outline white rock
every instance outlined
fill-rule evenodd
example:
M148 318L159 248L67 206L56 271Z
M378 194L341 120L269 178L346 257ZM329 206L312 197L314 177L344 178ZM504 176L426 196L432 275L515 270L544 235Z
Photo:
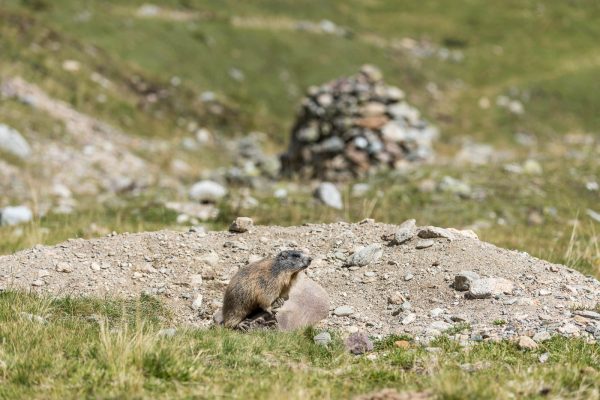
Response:
M477 299L489 298L494 295L505 294L511 294L514 289L514 284L510 281L503 278L485 278L476 280L471 283L468 295L472 298Z
M452 325L443 321L434 321L430 326L430 328L442 332L451 328L453 326Z
M0 151L5 152L24 160L28 158L31 154L31 148L28 143L22 135L16 130L4 124L0 124Z
M17 206L15 207L6 207L0 210L0 225L5 226L17 225L22 223L26 223L30 222L33 218L33 213L28 207L24 206Z
M348 306L340 306L336 308L335 307L334 313L333 311L334 315L339 316L348 316L353 314L354 313L354 309L352 307Z
M460 271L455 277L453 286L455 290L464 291L468 290L473 282L480 279L480 276L476 273L472 271Z
M574 334L579 332L580 330L577 326L571 323L568 323L563 326L558 328L558 331L563 334Z
M531 350L536 349L538 348L538 344L531 338L527 336L521 336L519 339L518 343L518 347L522 349Z
M315 196L326 205L332 208L340 210L343 208L343 203L341 194L337 188L333 183L327 182L322 182L318 187L315 192Z
M223 197L227 195L227 189L223 186L216 182L208 180L196 182L190 189L189 192L190 199L191 198L198 201L205 202L216 202L223 198Z
M196 310L200 310L202 306L203 302L203 296L200 294L198 294L192 303L192 309Z
M366 246L360 249L348 258L347 263L348 266L355 266L362 267L373 263L377 261L381 258L383 254L383 250L380 244L373 244L372 245Z
M415 313L411 313L404 317L401 322L403 326L404 325L408 325L415 321L416 319L416 315Z

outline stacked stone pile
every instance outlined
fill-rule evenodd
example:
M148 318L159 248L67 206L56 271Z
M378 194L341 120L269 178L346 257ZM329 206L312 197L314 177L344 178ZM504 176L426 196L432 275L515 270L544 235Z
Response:
M282 170L285 175L298 175L305 178L316 178L328 180L342 180L354 177L360 177L381 169L397 169L405 163L429 159L432 155L432 142L438 135L437 129L421 118L420 112L405 101L404 92L399 88L384 84L381 71L372 66L366 65L355 75L335 80L318 87L311 87L302 102L302 107L292 132L291 142L287 152L282 155Z

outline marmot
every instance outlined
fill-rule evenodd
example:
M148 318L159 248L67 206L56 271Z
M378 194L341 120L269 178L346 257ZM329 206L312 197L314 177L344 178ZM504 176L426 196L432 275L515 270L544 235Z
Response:
M232 278L225 292L222 312L224 327L235 328L250 314L259 308L271 314L272 304L279 298L287 297L290 289L295 282L299 272L307 268L313 259L299 251L288 250L281 252L274 258L267 258L248 265L240 269Z

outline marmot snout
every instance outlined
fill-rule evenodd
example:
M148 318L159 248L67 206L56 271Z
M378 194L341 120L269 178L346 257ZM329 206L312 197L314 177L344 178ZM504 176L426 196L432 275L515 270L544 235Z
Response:
M248 265L240 269L231 280L225 292L223 304L223 322L226 327L234 328L256 309L260 308L271 314L272 303L279 298L287 297L290 289L295 282L299 272L307 268L313 259L299 251L289 250L280 253L274 258L267 258Z

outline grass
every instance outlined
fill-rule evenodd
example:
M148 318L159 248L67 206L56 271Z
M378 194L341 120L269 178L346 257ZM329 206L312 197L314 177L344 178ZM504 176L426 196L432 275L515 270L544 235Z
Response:
M0 293L0 381L0 398L172 398L281 398L346 398L385 387L403 391L431 390L438 398L537 398L545 396L552 398L598 398L600 348L580 341L554 338L533 351L519 350L515 344L507 342L497 344L483 343L463 348L444 336L429 345L440 350L433 353L418 345L405 349L394 347L392 342L406 337L391 337L375 343L374 359L349 355L343 348L342 337L334 332L332 342L326 347L314 344L312 337L317 331L310 329L290 333L258 332L243 334L222 329L201 330L178 328L174 337L160 336L160 329L170 326L167 314L149 298L143 298L128 303L91 299L66 299L56 300L13 292ZM33 322L22 316L22 312L45 316L46 323ZM542 353L549 353L548 361L542 364L537 359Z

